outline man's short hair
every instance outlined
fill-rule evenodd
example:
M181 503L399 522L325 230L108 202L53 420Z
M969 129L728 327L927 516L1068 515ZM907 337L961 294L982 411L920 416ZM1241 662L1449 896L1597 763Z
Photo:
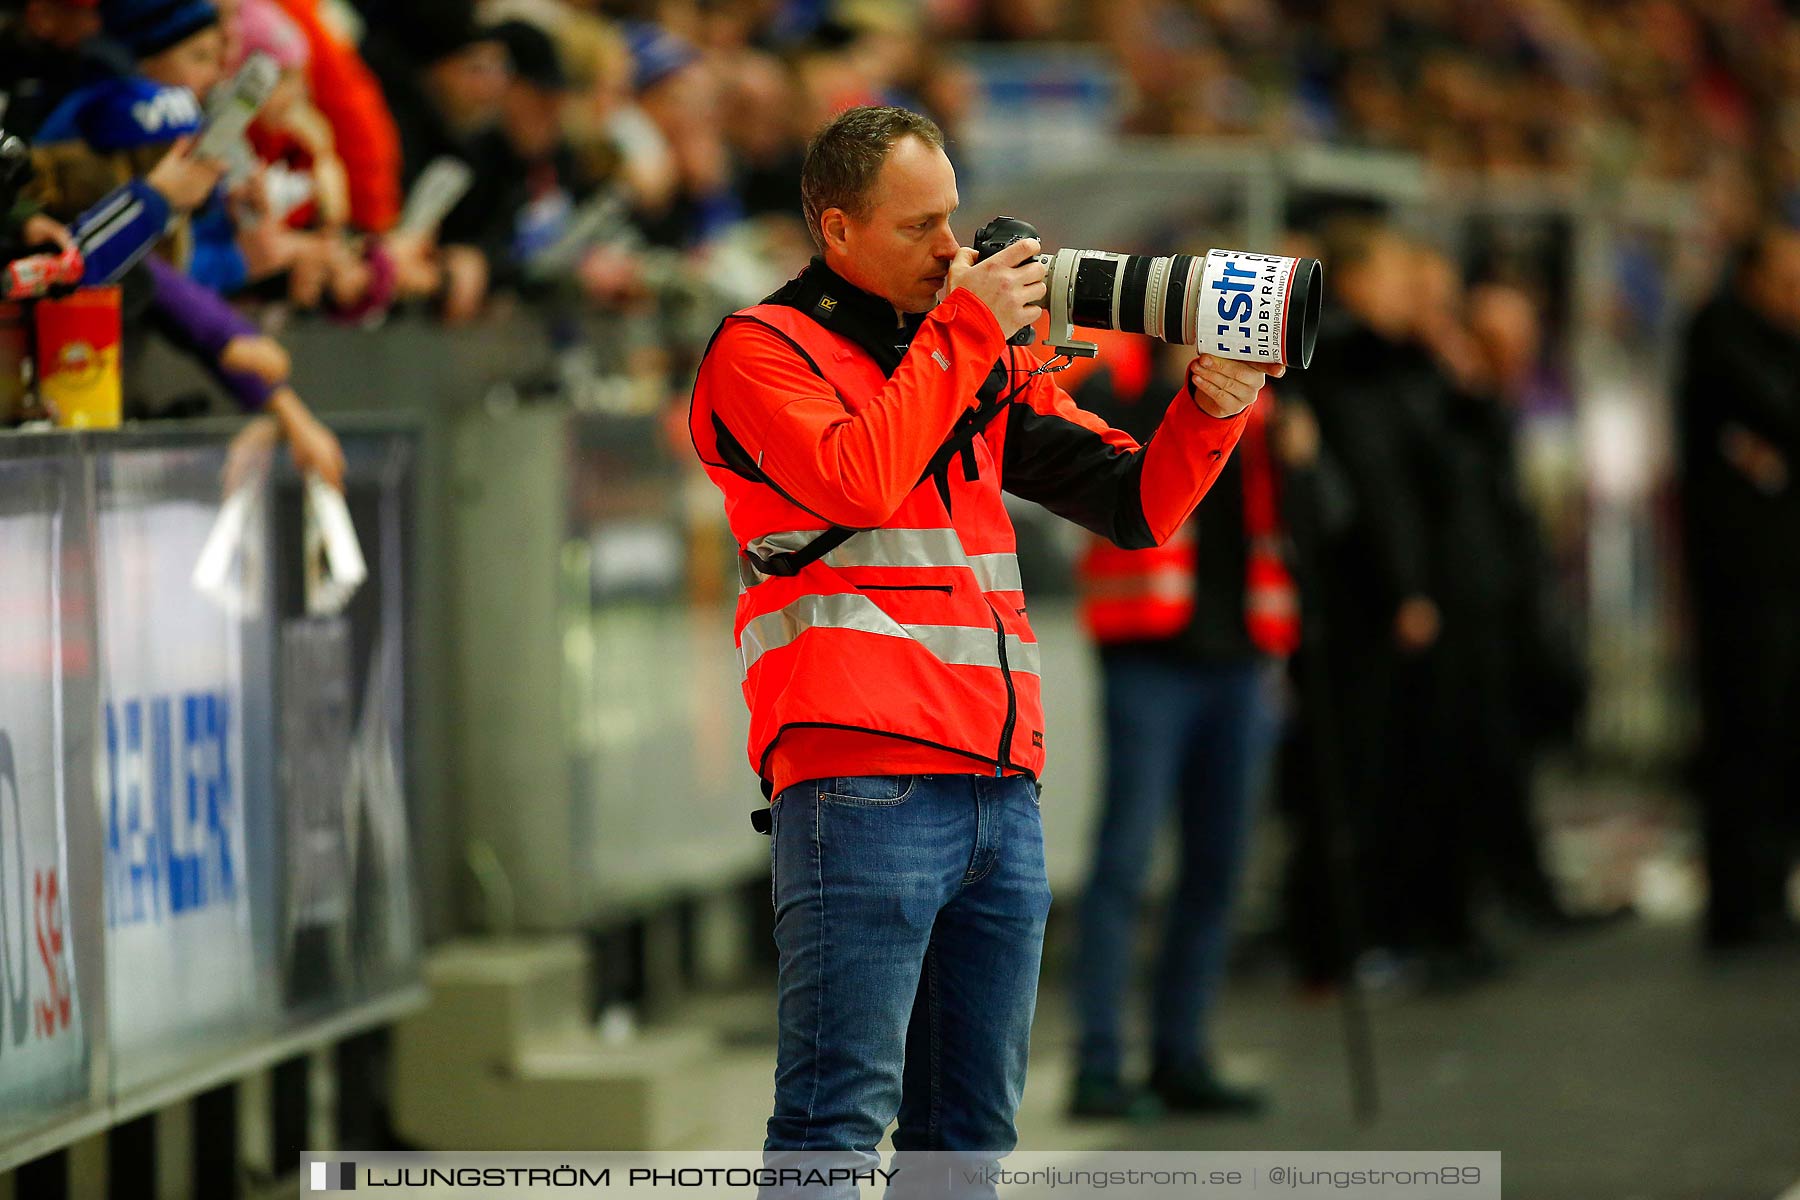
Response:
M804 216L811 236L821 251L824 247L821 223L823 213L834 206L859 219L866 217L879 170L897 141L910 135L939 150L944 147L944 134L929 117L898 107L864 106L848 109L819 130L809 144L802 170L801 189Z

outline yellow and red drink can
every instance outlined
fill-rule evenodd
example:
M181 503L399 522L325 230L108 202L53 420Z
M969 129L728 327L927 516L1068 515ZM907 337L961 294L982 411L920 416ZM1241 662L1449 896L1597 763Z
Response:
M65 298L40 300L35 304L36 350L40 396L60 427L71 428L117 428L122 420L121 331L120 291L116 286L78 290Z

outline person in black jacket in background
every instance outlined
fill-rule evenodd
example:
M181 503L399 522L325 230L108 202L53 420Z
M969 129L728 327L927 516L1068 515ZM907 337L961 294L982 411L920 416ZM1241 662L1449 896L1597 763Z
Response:
M1510 573L1502 518L1493 502L1488 459L1472 428L1482 400L1470 394L1474 366L1461 316L1461 278L1442 254L1408 245L1404 291L1412 307L1404 341L1397 347L1392 400L1398 412L1395 469L1404 474L1419 504L1427 590L1438 612L1437 637L1399 659L1388 740L1389 762L1382 879L1389 887L1385 917L1388 946L1415 960L1428 987L1456 987L1491 975L1498 962L1475 932L1473 896L1477 823L1492 804L1486 790L1498 756L1495 733L1509 706L1502 664L1494 653L1505 636Z
M1336 468L1311 564L1327 694L1317 699L1331 733L1331 761L1322 769L1341 789L1361 896L1366 943L1408 955L1455 941L1465 923L1466 907L1459 895L1445 905L1433 894L1459 879L1460 841L1438 845L1441 826L1457 817L1448 802L1440 757L1427 751L1442 713L1433 652L1443 627L1434 557L1439 465L1429 436L1441 381L1413 339L1417 318L1411 250L1402 238L1373 218L1345 217L1325 229L1324 258L1332 267L1332 284L1312 367L1299 381L1319 423L1324 456ZM1309 965L1314 982L1324 982L1330 963Z
M564 136L561 119L571 86L557 45L546 31L528 22L511 19L485 31L505 52L510 76L502 95L499 121L470 138L468 160L475 173L471 191L444 220L444 239L478 247L487 259L494 288L516 288L526 280L532 261L555 246L569 228L577 205L593 193L593 183Z
M431 163L445 156L482 169L474 160L476 138L498 122L510 78L507 51L490 29L477 22L473 0L397 0L371 8L369 34L361 49L389 104L401 142L403 185L409 190ZM490 289L491 264L486 253L456 224L462 220L454 213L440 234L443 287L440 299L443 318L452 325L469 321L479 313Z
M1445 805L1451 816L1438 824L1440 836L1457 838L1460 878L1444 880L1440 895L1459 898L1466 913L1475 884L1485 882L1515 921L1543 931L1574 929L1608 920L1621 912L1574 915L1563 908L1542 858L1541 840L1532 811L1534 740L1544 740L1555 723L1571 724L1580 705L1581 675L1559 608L1536 516L1525 499L1516 464L1514 406L1537 364L1537 316L1528 296L1502 284L1485 284L1466 298L1457 265L1435 250L1421 249L1416 256L1417 339L1437 369L1439 384L1430 418L1435 474L1430 493L1436 586L1444 607L1443 634L1435 650L1438 706L1431 752L1443 759L1438 774L1461 802ZM1466 918L1447 949L1432 965L1438 983L1471 983L1496 969L1498 960Z
M1800 231L1780 225L1760 232L1724 290L1697 314L1689 331L1678 399L1686 562L1692 597L1702 731L1698 778L1710 890L1703 938L1709 950L1726 951L1793 939L1796 930L1785 905L1796 814L1800 807L1800 571L1800 409Z
M423 171L438 157L466 158L472 138L497 122L508 76L506 52L490 28L478 22L474 0L405 0L389 15L372 17L362 53L381 85L400 134L404 185L409 189Z
M1482 629L1475 661L1477 688L1492 687L1503 702L1482 707L1482 807L1477 819L1478 863L1500 901L1518 923L1543 932L1570 931L1598 925L1629 913L1629 908L1575 914L1559 898L1544 860L1543 838L1533 814L1533 764L1539 749L1573 740L1585 701L1586 679L1567 598L1559 586L1538 514L1526 500L1517 460L1516 425L1530 393L1540 380L1541 327L1536 305L1522 289L1503 283L1485 282L1470 289L1467 306L1468 386L1457 414L1457 429L1484 461L1480 498L1489 509L1502 588L1493 623Z

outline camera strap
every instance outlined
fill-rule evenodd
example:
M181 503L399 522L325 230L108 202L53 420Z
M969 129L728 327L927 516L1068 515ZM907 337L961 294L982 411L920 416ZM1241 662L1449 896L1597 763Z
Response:
M890 378L909 348L923 315L906 320L903 342L895 343L892 306L847 282L816 257L808 268L763 301L793 308L865 350ZM949 469L960 457L967 482L980 477L973 441L1019 395L1033 376L1056 368L1048 364L1035 370L1010 390L1006 390L1016 362L1015 352L1009 345L977 393L978 404L962 414L923 470L915 486L932 479L948 512L952 504ZM860 530L832 525L802 548L767 556L742 549L744 561L763 576L791 577L837 548ZM742 476L767 484L787 497L714 418L720 448L730 468ZM754 316L748 316L778 333L822 380L825 372L791 336Z
M934 480L947 512L952 508L948 471L960 457L968 482L980 478L973 439L1015 399L1038 371L1034 371L1010 391L1000 394L1009 372L999 362L981 390L982 403L963 413L922 472L915 486ZM742 556L759 574L777 577L791 577L829 554L862 530L833 525L800 549L765 556L743 547ZM735 464L741 474L748 465L759 481L775 486L760 468L750 464Z

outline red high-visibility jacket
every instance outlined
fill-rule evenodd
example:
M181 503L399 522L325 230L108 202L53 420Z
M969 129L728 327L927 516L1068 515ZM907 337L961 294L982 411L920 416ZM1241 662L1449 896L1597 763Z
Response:
M960 288L915 325L896 329L893 309L816 262L768 302L727 317L699 367L689 430L707 473L722 493L744 574L734 625L751 719L748 757L772 795L801 780L843 775L1042 772L1045 754L1037 642L1028 622L1003 487L1126 545L1157 545L1177 530L1216 476L1243 428L1243 418L1213 418L1184 390L1147 448L1077 408L1048 375L1031 376L1042 354L1006 345L991 311ZM799 551L832 528L858 530L824 556L795 570L780 555ZM965 440L947 459L939 450L958 431Z
M1086 548L1076 567L1080 601L1079 614L1083 627L1094 640L1103 644L1158 640L1175 636L1185 629L1194 615L1197 565L1196 548L1190 527L1185 525L1161 546L1129 551L1097 538Z

